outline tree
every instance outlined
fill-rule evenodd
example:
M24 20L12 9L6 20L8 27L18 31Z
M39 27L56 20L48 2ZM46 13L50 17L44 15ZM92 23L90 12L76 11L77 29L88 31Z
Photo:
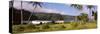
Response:
M80 20L87 21L88 20L87 17L88 15L84 13L81 14L81 15L77 17L79 21Z
M23 8L22 3L24 2L21 0L21 24L23 24L23 9L22 11Z
M82 10L83 6L81 5L75 4L71 4L71 7L73 7L79 10Z
M71 4L71 7L73 7L79 10L80 12L83 8L83 6L81 5L75 4ZM77 20L77 16L75 16L75 22Z
M92 11L92 16L94 16L94 19L97 20L97 10L96 12Z
M89 18L93 16L93 15L92 11L93 13L92 8L96 7L92 5L87 5L88 10L89 8L89 14L91 15L88 15L89 19L90 22L91 20L91 18Z
M87 5L87 7L89 10L89 12L91 15L88 14L88 17L92 17L93 13L92 15L92 8L96 7L92 5ZM81 5L75 4L71 4L71 6L77 9L82 10L83 10L83 6ZM90 20L92 19L88 18L90 22Z
M33 3L34 10L33 8L34 11L37 7L37 6L42 7L41 4L41 2L31 2L33 1L29 2L29 3ZM29 17L28 20L29 21L30 20L32 15L33 15L33 12L32 12ZM29 22L29 24L30 24L30 23Z

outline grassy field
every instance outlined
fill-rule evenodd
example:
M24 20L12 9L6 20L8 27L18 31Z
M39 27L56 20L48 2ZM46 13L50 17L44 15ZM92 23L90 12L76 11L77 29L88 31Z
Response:
M47 24L35 25L29 24L31 25L27 24L29 25L13 25L12 29L13 27L13 33L20 33L33 32L42 32L49 31L53 31L66 30L74 30L87 29L92 29L97 28L97 23L95 22L65 22L67 23L57 24Z

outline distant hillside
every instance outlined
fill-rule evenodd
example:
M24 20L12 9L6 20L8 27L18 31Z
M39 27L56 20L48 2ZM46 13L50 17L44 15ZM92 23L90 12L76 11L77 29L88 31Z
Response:
M33 12L33 15L32 15L31 20L64 20L64 18L66 18L66 15L61 15L56 13L39 13L39 12L38 13ZM20 21L21 20L21 10L18 10L19 9L13 8L13 19L14 21ZM27 11L27 10L22 10L23 13L23 20L28 20L29 16L30 16L31 12ZM10 13L12 11L12 8L9 8ZM10 14L11 14L11 13Z
M73 17L73 16L69 16L69 15L61 15L61 14L57 14L57 13L40 13L38 12L37 14L36 12L33 12L33 14L31 18L30 21L32 21L32 20L65 20L71 17ZM19 23L21 22L21 10L18 10L18 9L14 8L13 7L11 8L11 7L9 8L9 17L10 17L10 21L12 21L12 16L13 16L13 20L14 22ZM30 16L31 12L28 11L23 9L22 11L23 12L23 19L24 21L28 20L29 16ZM12 12L14 12L12 13ZM13 14L13 15L12 15Z

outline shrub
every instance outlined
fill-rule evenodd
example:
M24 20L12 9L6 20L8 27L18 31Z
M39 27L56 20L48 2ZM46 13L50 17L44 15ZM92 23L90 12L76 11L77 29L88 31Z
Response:
M42 22L39 23L42 24Z
M67 27L63 25L60 27L65 28Z
M43 25L42 27L43 29L47 29L51 27L48 25Z
M25 27L21 26L14 26L13 28L13 32L23 32L25 29Z
M36 26L31 24L26 27L29 29L36 29Z
M55 22L56 21L52 20L52 23L55 24Z
M25 28L21 26L17 29L20 31L24 31Z
M75 22L71 22L73 23L69 23L74 27L77 27L78 25L79 24Z

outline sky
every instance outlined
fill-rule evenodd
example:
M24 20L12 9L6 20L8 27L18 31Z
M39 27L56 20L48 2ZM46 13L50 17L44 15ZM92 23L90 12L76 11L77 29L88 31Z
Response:
M83 10L81 10L81 11L75 8L70 6L70 4L66 4L65 2L65 4L59 3L53 3L43 2L42 7L41 9L39 6L35 9L34 8L32 3L25 2L24 1L22 6L24 7L22 8L31 12L34 12L32 11L37 12L52 13L58 13L64 15L68 15L77 16L81 14L82 13L84 13L89 14L89 9L85 6L87 5L83 5ZM21 2L19 1L15 1L14 3L14 7L18 9L21 9ZM98 8L96 6L95 9L92 10L95 10ZM91 15L92 14L90 14L90 15Z

